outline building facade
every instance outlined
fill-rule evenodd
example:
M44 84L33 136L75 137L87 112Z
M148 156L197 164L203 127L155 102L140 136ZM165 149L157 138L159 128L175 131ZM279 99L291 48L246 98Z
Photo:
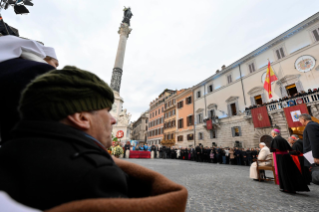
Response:
M178 93L175 93L171 95L165 100L164 113L164 132L163 139L161 143L163 145L167 146L171 146L175 145L176 141L175 139L176 129L176 94Z
M138 143L143 143L147 142L148 129L149 111L145 111L138 119L138 120L133 123L132 122L131 136L131 140L136 140L140 142Z
M147 143L150 144L160 144L163 138L164 126L164 111L165 101L168 97L176 92L177 91L166 89L159 95L159 97L150 103L149 115L148 132L148 136Z
M188 88L190 89L186 89L179 93L176 97L176 121L177 125L176 134L176 145L178 146L185 147L189 147L194 145L194 105L193 92L192 88Z
M224 147L231 146L239 142L245 147L257 147L259 142L269 140L271 128L255 129L252 120L249 110L245 110L248 106L261 104L282 98L286 96L292 96L296 93L319 87L319 64L316 62L319 57L319 12L313 16L285 32L229 66L223 66L221 71L217 70L215 74L194 86L193 91L194 100L195 134L195 144L202 143L206 146L210 146L214 144ZM282 107L276 103L266 105L273 125L281 129L283 137L287 137L290 133ZM267 94L264 90L263 86L267 69L268 61L269 60L278 80L272 84L272 92L273 98L269 99ZM307 103L309 111L314 117L318 118L318 99L313 96L309 94ZM212 122L212 129L207 129L207 121Z

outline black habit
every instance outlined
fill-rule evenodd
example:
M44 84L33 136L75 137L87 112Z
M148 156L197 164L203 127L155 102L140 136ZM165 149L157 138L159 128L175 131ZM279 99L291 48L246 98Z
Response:
M282 154L276 154L276 158L277 164L280 189L287 192L306 191L310 191L307 185L307 182L304 175L302 175L302 174L295 163L290 154L286 154L293 149L291 147L286 140L279 135L272 140L271 147L270 151L273 152L280 153L284 153Z
M303 141L299 139L292 145L292 152L289 153L292 155L298 155L298 159L300 163L300 167L302 168L302 174L303 174L305 179L306 179L307 184L310 185L311 180L312 182L311 175L311 174L308 167L304 165L305 161L305 158L301 155L303 152Z

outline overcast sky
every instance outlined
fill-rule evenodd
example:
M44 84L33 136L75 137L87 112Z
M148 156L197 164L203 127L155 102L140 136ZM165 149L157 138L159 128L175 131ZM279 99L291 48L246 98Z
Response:
M149 103L159 95L165 88L174 89L179 89L191 87L213 74L224 65L229 65L292 27L318 12L319 0L118 0L96 1L80 0L57 0L51 1L33 0L34 6L28 8L31 14L16 16L12 7L8 10L2 12L4 20L11 25L18 28L21 36L40 41L55 48L60 62L60 69L66 65L74 65L78 67L95 73L109 84L110 81L119 39L117 32L123 17L123 6L130 6L134 15L131 20L132 32L128 39L124 64L121 91L120 93L124 100L124 106L132 115L132 121L149 108Z

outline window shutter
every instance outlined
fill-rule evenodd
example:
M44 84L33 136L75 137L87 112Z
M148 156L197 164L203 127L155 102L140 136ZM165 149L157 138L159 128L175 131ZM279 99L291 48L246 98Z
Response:
M231 107L230 109L230 104L228 104L227 107L228 113L228 117L231 117L232 116Z
M255 101L254 97L250 97L251 103L251 105L255 105Z
M278 60L281 59L281 58L279 50L276 50L276 52Z
M264 103L268 102L267 101L265 93L263 93L261 94L262 100L262 102Z
M242 135L241 127L238 127L239 131L239 136L243 136Z
M251 74L253 71L252 70L252 66L253 65L249 64L249 69Z
M252 69L254 73L255 72L255 68L254 63L250 64L252 65Z
M239 108L238 101L235 102L235 103L237 115L239 115Z
M283 49L284 48L280 48L280 50L282 58L286 56L285 55Z
M283 84L281 87L281 89L280 87L282 97L288 96L287 92Z
M233 126L231 129L232 137L235 137L235 131Z
M303 91L303 87L300 81L298 81L294 84L296 84L297 91L299 92Z
M316 40L317 41L319 41L319 35L317 30L314 30L313 33Z

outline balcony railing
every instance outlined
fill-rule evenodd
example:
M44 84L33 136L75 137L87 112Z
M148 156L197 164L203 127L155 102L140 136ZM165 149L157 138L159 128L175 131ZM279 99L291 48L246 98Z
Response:
M274 102L266 105L268 113L269 112L270 112L278 110L295 105L304 103L308 105L314 102L318 102L319 104L319 92L317 93L307 94L303 96L299 97L289 98L291 99L283 100L278 102ZM247 110L244 112L245 116L251 116L251 110Z

